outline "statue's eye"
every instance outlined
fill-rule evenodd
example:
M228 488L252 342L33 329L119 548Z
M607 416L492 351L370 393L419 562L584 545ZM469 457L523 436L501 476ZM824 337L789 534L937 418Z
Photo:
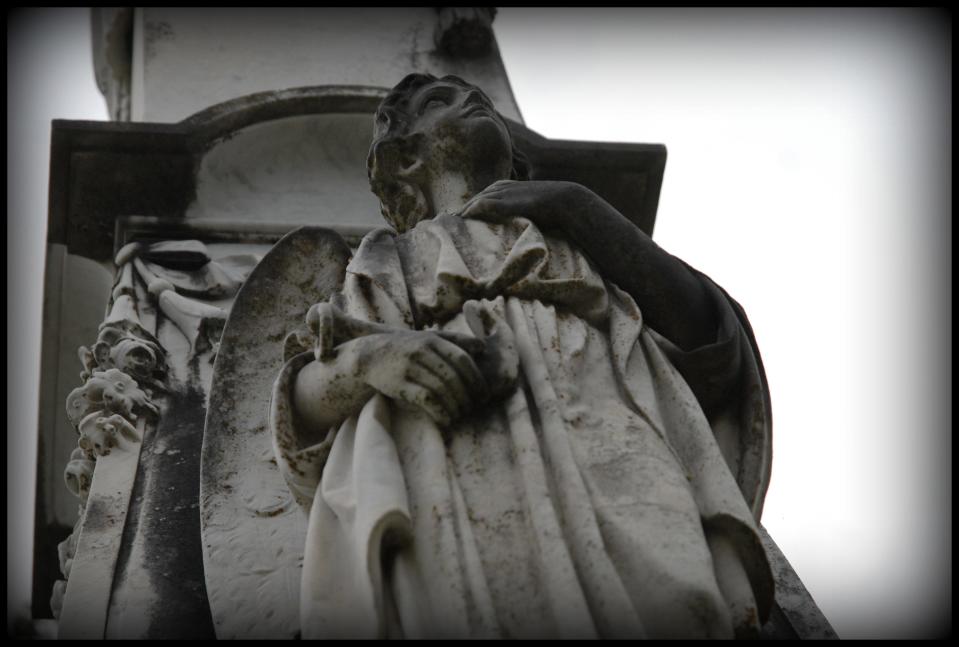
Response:
M422 112L435 109L440 107L444 107L447 105L447 101L442 97L438 96L434 96L427 100L424 104L421 111Z

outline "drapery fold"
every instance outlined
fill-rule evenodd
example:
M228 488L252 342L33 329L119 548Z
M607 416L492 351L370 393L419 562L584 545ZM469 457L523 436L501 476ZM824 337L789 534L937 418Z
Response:
M633 298L602 279L585 256L568 243L546 236L522 217L494 224L446 216L423 222L402 237L382 229L367 236L348 267L344 288L330 300L351 317L404 329L433 327L475 335L478 318L510 328L520 364L519 385L510 395L441 430L420 412L399 407L379 394L318 445L299 445L290 398L295 373L309 358L290 359L277 382L271 418L279 466L310 517L301 593L302 637L717 637L732 635L729 614L716 581L704 528L734 535L763 619L769 610L772 582L752 513L765 488L755 457L768 457L768 429L741 427L767 417L739 389L760 382L749 341L720 291L714 290L722 321L713 347L685 353L645 326ZM728 373L690 385L678 367L695 376L701 368Z

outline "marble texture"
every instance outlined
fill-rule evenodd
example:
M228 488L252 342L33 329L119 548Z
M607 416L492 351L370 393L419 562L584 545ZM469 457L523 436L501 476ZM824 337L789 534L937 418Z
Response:
M322 228L302 228L281 239L251 273L232 307L215 365L202 446L199 501L204 573L216 637L221 639L292 638L299 632L298 591L306 526L276 465L268 428L269 400L272 380L282 364L284 343L289 329L303 320L310 303L326 297L340 285L350 250L337 234Z
M490 43L484 55L475 57L453 56L439 50L433 38L443 16L432 7L220 8L148 7L135 9L132 23L131 98L133 121L176 122L208 106L253 93L312 85L357 85L389 87L407 71L420 70L437 74L456 73L468 75L487 90L505 115L521 120L495 41Z
M215 106L177 125L55 123L55 199L51 203L51 238L101 262L86 265L114 268L107 256L126 242L183 239L121 254L115 315L134 297L138 317L162 349L127 339L123 329L89 327L80 363L61 354L66 373L119 369L143 386L152 378L150 363L163 356L172 391L152 395L160 420L142 430L138 475L117 481L132 488L120 549L95 560L101 574L114 556L118 566L110 595L105 634L110 637L286 637L328 632L299 589L319 580L322 568L303 569L303 557L333 525L301 511L330 504L319 483L353 474L388 474L398 463L405 490L409 534L382 525L368 545L385 547L379 585L402 603L375 610L360 630L388 635L577 634L669 634L668 612L636 629L622 603L615 621L593 616L592 602L611 593L566 579L548 601L504 588L502 566L547 535L528 534L501 553L483 506L514 505L522 517L529 483L491 497L479 472L500 475L491 491L517 483L513 427L496 419L522 391L537 444L545 438L543 420L554 399L535 396L546 375L553 383L563 428L574 431L598 423L590 405L614 391L629 404L629 388L610 387L584 405L582 394L602 381L596 368L630 353L626 344L595 353L616 336L610 303L634 301L642 330L631 350L657 348L693 394L749 515L740 513L738 540L725 542L710 531L701 539L714 560L721 598L736 612L736 577L726 566L763 553L754 538L762 536L777 588L762 637L829 637L828 624L758 523L768 472L768 403L761 363L744 312L709 278L677 262L656 266L657 248L625 227L624 244L596 245L617 211L651 234L665 156L664 146L548 141L517 124L484 116L476 143L508 135L527 156L526 164L501 164L502 141L472 149L448 138L441 146L381 148L369 171L381 179L407 171L429 208L405 213L418 200L391 202L383 188L370 195L363 167L378 89L321 87L262 93ZM335 362L352 341L384 335L395 341L368 347L392 359L353 392L360 402L351 415L361 436L380 426L404 442L438 432L441 452L406 451L390 469L368 468L366 455L302 425L294 390L306 367ZM706 346L690 351L662 317L661 304L612 269L614 258L633 275L690 275L720 315ZM436 336L462 348L487 382L442 393L435 379L431 395L396 389L404 348L419 348ZM271 250L226 320L244 272L231 278L230 256L264 252L295 223L329 221L354 249L375 222L377 197L402 234L372 234L361 247L369 282L349 307L332 307L349 289L345 267L351 252L334 233L306 228ZM73 443L57 461L54 486L86 503L92 497L94 465L86 450L111 449L103 468L121 455L108 444L124 438L124 426L79 425L87 449L78 448L64 407L56 404ZM525 276L595 277L567 292L559 282L516 308L506 304L525 295L489 267L516 268L540 254L546 271ZM421 467L446 477L453 532L424 530ZM551 489L538 510L556 518L565 534L564 500L554 497L552 445L536 445ZM587 331L588 367L566 370L562 346ZM578 525L551 544L554 554L568 553L576 573L583 527ZM79 525L58 552L63 575L75 576ZM537 558L525 561L527 580L563 581ZM476 461L470 438L498 446L497 462ZM546 629L501 610L539 607ZM96 300L72 288L63 298L93 311ZM593 507L602 533L610 529L608 500ZM417 590L418 572L443 572L459 568L459 578L432 577ZM269 423L271 384L288 360L274 400L273 435ZM589 610L556 614L549 605L573 605L578 595ZM341 579L360 592L370 584L346 568ZM413 558L432 537L442 558ZM479 180L463 159L499 170ZM657 434L645 433L643 452L656 457ZM588 497L602 470L583 469ZM400 268L383 253L390 245L404 249ZM751 558L752 580L762 590L762 563ZM413 314L395 320L404 290ZM700 626L723 626L713 587L713 619ZM474 108L468 103L446 103L447 116ZM608 307L587 307L600 285ZM67 283L87 285L75 262ZM375 126L374 144L398 131ZM629 561L607 555L615 570L629 568ZM649 618L648 600L632 610ZM640 591L626 577L626 598ZM394 500L403 489L394 487L381 502ZM286 447L273 448L281 426ZM529 340L517 343L525 319ZM457 101L479 100L458 89Z
M589 191L571 183L529 182L524 156L516 151L505 123L479 89L459 79L409 75L394 89L377 112L367 169L384 217L393 227L368 233L348 265L342 287L312 309L285 346L286 361L272 390L270 425L278 467L308 519L299 603L302 637L755 637L771 611L774 585L756 521L768 479L768 412L761 366L742 313L718 286L658 249L625 218ZM654 276L617 286L634 268L596 256L604 238L628 237L670 276ZM593 236L567 237L576 220L595 219ZM670 280L681 303L666 308L656 299ZM675 316L675 312L699 312L702 322Z

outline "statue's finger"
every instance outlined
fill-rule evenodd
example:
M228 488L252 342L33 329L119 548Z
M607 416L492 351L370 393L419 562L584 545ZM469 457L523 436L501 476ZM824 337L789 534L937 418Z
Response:
M407 383L397 391L397 397L406 403L422 410L440 426L448 426L452 419L439 402L435 395L424 387L414 383Z
M464 413L473 407L473 405L476 400L475 387L462 374L460 369L451 362L448 358L437 353L436 357L439 364L441 364L445 382L453 396L462 407L461 413Z
M434 331L438 336L458 346L472 355L478 355L483 353L486 349L486 341L470 335L451 331Z
M465 204L460 211L460 216L464 218L478 219L482 219L486 213L482 204L482 199L474 198Z
M426 388L434 394L449 415L454 419L459 418L468 406L468 401L466 391L458 375L443 363L441 359L437 358L432 362L421 362L415 361L408 367L406 379Z
M490 191L496 191L505 190L519 183L516 180L502 179L498 180L487 187L483 192Z
M493 197L481 194L466 204L460 212L460 217L488 221L496 221L505 217L499 205L501 201Z
M459 346L439 337L436 341L434 348L456 371L462 380L469 393L473 395L473 400L482 401L488 397L489 389L485 378L471 355Z

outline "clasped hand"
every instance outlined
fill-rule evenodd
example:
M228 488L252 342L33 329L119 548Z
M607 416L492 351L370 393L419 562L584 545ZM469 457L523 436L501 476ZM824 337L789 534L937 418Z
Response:
M488 384L474 357L483 353L486 345L483 340L457 333L441 331L397 331L371 335L356 340L355 365L367 384L386 396L422 410L440 425L446 425L464 415L477 404L486 400L489 394Z

